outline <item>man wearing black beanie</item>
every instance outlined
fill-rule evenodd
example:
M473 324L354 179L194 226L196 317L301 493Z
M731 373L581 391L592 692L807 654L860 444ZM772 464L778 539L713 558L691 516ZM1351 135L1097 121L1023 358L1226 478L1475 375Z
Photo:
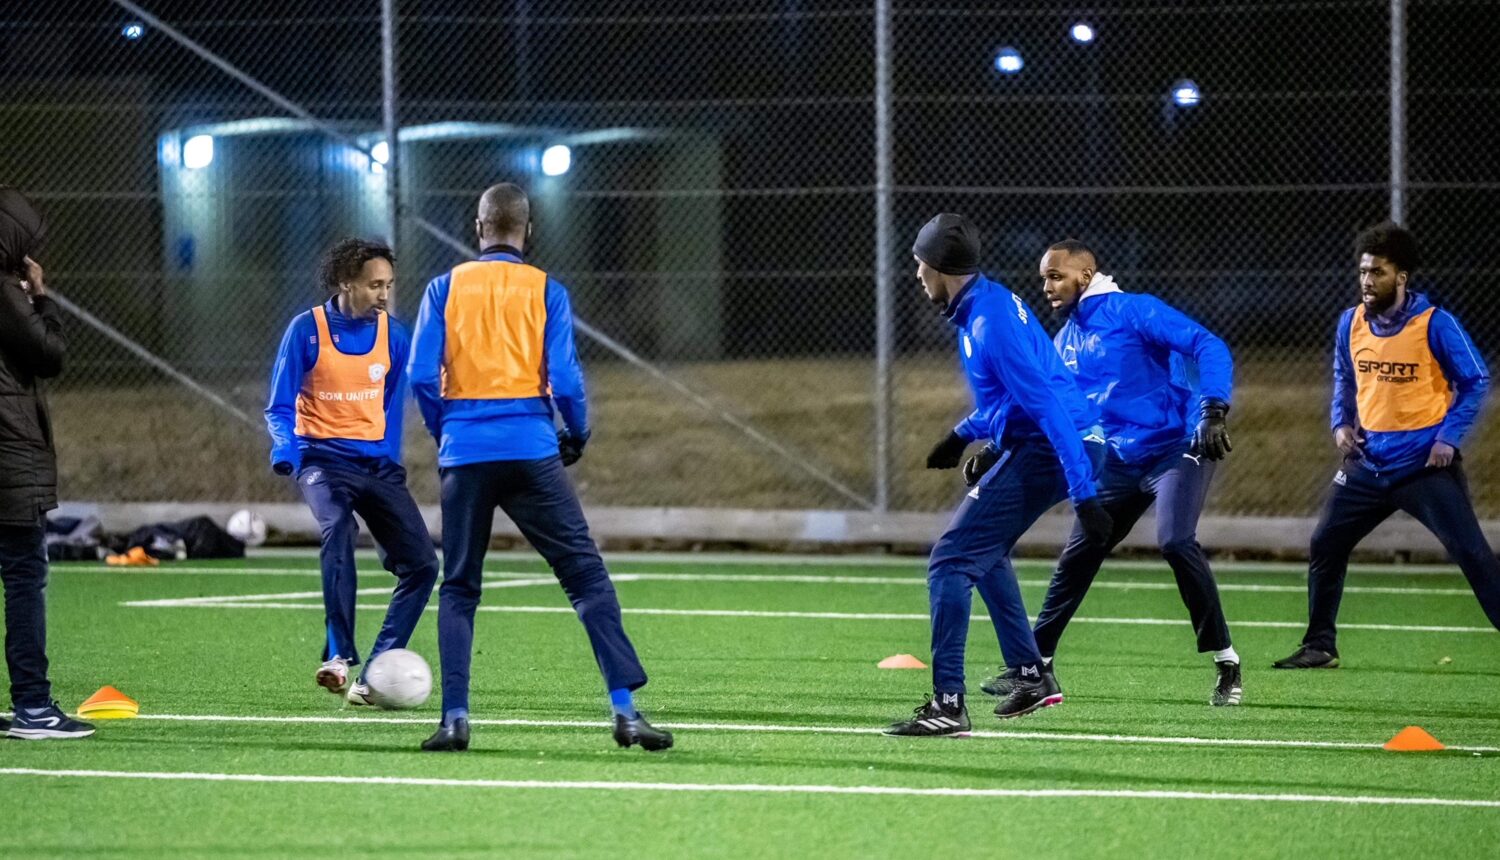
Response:
M4 584L6 636L5 653L15 720L11 724L0 718L0 729L11 737L32 740L78 738L93 734L94 727L68 717L51 698L46 649L45 588L49 571L44 526L45 513L56 507L56 460L44 392L39 381L59 375L66 346L58 307L47 294L42 267L31 257L39 251L45 232L44 219L17 189L0 186L0 577Z
M1110 517L1095 497L1095 470L1104 458L1104 438L1095 408L1084 398L1031 309L1006 287L979 274L980 243L977 228L960 214L940 214L922 228L913 247L918 278L927 296L957 328L962 361L977 409L955 427L927 458L928 468L957 468L969 443L984 440L985 448L965 465L964 476L971 487L930 555L928 580L932 633L933 696L907 719L888 726L887 735L928 737L967 734L971 727L965 706L964 658L973 589L977 588L990 613L1006 664L1016 670L1018 681L994 711L1001 718L1018 717L1064 700L1053 674L1045 673L1009 556L1014 543L1042 514L1065 497L1072 500L1084 535L1105 545L1113 532Z

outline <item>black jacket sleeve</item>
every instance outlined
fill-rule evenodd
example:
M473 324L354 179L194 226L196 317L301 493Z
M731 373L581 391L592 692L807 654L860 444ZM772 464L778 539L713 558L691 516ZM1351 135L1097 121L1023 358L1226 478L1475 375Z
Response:
M44 296L29 298L14 279L0 279L0 346L13 362L39 378L50 378L61 374L67 345L59 309L51 298Z

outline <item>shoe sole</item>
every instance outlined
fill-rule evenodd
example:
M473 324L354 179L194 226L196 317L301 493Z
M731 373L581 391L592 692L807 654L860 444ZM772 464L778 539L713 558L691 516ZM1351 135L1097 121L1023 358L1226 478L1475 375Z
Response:
M1009 714L1002 714L997 712L996 716L1001 719L1011 719L1028 715L1041 709L1056 706L1064 702L1064 697L1061 693L1046 697L1025 710Z
M6 731L7 737L24 740L66 740L79 739L91 736L95 733L94 729L78 732L67 732L50 729L29 729L12 727Z
M340 695L346 694L349 687L347 675L341 680L335 671L320 668L315 677L316 683L333 694Z
M1340 667L1339 660L1336 658L1326 663L1311 665L1294 665L1278 663L1273 664L1273 669L1290 670L1327 669L1335 669Z
M913 738L917 739L938 738L968 738L972 737L972 730L965 730L943 734L906 734L887 732L883 731L882 735L886 737L899 738Z

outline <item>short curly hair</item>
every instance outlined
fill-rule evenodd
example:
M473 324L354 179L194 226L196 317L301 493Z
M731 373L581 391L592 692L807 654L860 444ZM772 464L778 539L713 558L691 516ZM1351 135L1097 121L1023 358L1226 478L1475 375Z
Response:
M384 243L357 238L345 238L334 245L323 255L319 267L319 283L328 294L332 295L338 293L340 284L358 277L366 263L374 259L384 259L394 267L396 262L392 249Z
M1367 254L1388 259L1399 271L1412 272L1421 265L1421 255L1416 239L1412 233L1391 221L1387 221L1366 229L1358 234L1355 243L1355 257Z

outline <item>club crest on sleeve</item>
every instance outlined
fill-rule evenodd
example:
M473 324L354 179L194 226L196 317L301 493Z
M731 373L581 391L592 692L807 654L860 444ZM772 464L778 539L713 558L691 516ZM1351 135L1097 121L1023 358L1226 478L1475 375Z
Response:
M1347 482L1347 474L1342 470L1338 470L1333 479L1333 484L1340 486L1346 486Z

